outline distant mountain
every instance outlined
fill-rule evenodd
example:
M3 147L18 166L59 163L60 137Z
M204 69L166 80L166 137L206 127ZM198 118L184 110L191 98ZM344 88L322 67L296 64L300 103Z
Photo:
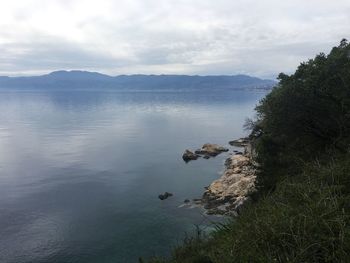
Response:
M79 71L55 71L49 74L40 76L22 77L0 77L0 88L33 89L99 89L142 90L200 90L237 89L271 89L277 82L270 80L262 79L245 75L221 76L200 76L178 75L120 75L115 77L95 72Z
M62 71L55 71L45 75L39 77L44 77L48 79L55 80L69 80L73 81L78 80L76 81L87 80L102 80L109 79L113 78L113 77L103 74L97 72L79 71L78 70L68 71L60 70Z

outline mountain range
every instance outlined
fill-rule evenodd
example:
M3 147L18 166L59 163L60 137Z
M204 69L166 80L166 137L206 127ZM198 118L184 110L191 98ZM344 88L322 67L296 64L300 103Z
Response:
M263 79L246 75L222 75L214 76L182 75L144 75L140 74L134 75L125 75L111 76L95 72L72 70L74 71L55 71L46 75L23 77L10 77L6 76L0 77L0 88L31 89L95 89L146 90L209 90L232 89L270 89L277 83L273 80Z

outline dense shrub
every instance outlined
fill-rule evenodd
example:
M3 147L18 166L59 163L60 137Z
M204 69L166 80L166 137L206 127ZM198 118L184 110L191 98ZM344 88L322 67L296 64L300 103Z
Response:
M263 168L261 176L262 187L272 188L284 173L298 173L297 164L300 160L307 161L317 158L322 159L339 152L344 154L349 150L350 128L350 46L346 40L342 40L339 46L332 49L329 55L321 54L299 66L295 73L289 76L281 73L279 77L279 84L260 103L256 109L258 117L253 132L259 137L255 140L259 161ZM282 172L279 170L286 167L290 170ZM279 172L274 173L275 169Z

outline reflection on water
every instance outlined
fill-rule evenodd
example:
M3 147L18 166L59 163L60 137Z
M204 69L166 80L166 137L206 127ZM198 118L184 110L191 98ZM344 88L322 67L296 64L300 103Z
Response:
M265 94L244 91L215 93L145 92L88 92L0 91L0 262L136 262L138 257L169 253L171 246L180 242L185 232L193 230L194 224L205 225L209 223L199 209L179 208L184 199L200 197L204 187L219 176L225 155L208 160L200 160L186 164L180 159L184 149L197 147L207 142L226 144L229 140L243 135L242 126L245 118L251 115L257 101ZM156 196L164 191L173 192L174 196L162 202Z

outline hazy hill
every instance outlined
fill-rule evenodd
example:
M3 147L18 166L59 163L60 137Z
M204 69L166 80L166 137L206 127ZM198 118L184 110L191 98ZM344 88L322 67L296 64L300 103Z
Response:
M177 75L128 75L110 76L96 72L80 71L56 71L49 74L40 76L22 77L0 77L0 88L41 89L93 89L100 88L150 90L175 90L220 89L268 89L275 85L275 81L262 79L245 75L221 76L199 76Z

